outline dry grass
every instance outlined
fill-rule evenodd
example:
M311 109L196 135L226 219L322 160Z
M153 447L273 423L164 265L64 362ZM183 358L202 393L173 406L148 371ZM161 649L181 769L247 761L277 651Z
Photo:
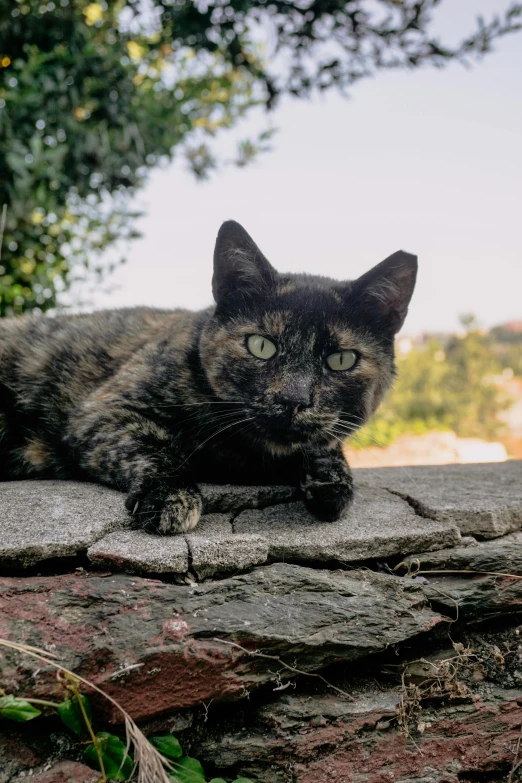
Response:
M23 655L32 657L56 669L58 673L74 683L81 683L90 689L94 690L116 707L124 718L127 744L127 752L133 750L135 770L137 774L137 783L173 783L172 778L168 776L167 770L173 770L173 765L154 748L122 706L113 698L91 682L61 666L57 660L58 656L35 647L0 639L0 646L14 650ZM103 763L101 763L102 779L106 780L103 770ZM91 725L84 713L87 726ZM82 705L81 700L79 700L80 708ZM94 746L97 747L95 739Z

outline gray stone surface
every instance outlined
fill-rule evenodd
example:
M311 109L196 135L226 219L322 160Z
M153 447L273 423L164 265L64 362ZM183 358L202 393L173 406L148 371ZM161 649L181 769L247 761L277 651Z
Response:
M246 508L262 508L266 506L296 500L298 496L298 488L284 485L249 486L239 485L224 485L203 484L199 486L203 499L203 510L205 514L219 512L237 512Z
M17 482L0 482L0 563L11 566L28 566L47 559L70 557L84 551L93 543L109 532L129 525L129 518L124 508L122 493L95 484L53 481L21 481Z
M502 463L466 465L430 466L398 468L364 469L354 471L356 483L362 485L387 488L409 498L421 515L458 525L462 533L487 538L494 538L522 528L522 461L512 460Z
M264 537L257 535L249 535L233 534L231 514L209 514L202 517L194 533L185 536L189 548L191 568L200 579L206 578L220 574L243 571L255 565L266 563L268 556L268 544Z
M464 547L460 546L453 548L430 552L425 552L404 558L404 565L414 570L455 570L486 571L522 575L522 530L496 539L480 541Z
M193 535L186 536L191 558L191 566L198 578L203 579L220 574L244 571L255 565L266 563L268 559L268 541L260 535L231 535L225 536L208 537Z
M260 510L245 510L238 515L233 523L236 533L257 533L265 537L270 549L270 560L339 561L352 562L412 552L453 546L459 542L460 536L456 527L446 522L439 522L419 517L406 502L385 490L360 487L356 493L354 503L347 515L337 522L330 523L320 522L307 511L302 502L270 507Z
M184 573L188 571L189 565L189 551L186 539L181 536L174 536L168 537L153 535L138 530L126 530L108 534L88 549L88 558L95 564L107 566L134 573Z
M344 518L334 523L321 522L312 517L298 498L298 489L285 486L262 486L202 485L205 513L196 529L187 535L167 539L129 531L131 521L124 510L122 494L98 485L72 482L34 481L0 483L1 526L0 566L29 566L46 559L70 557L89 551L90 559L136 573L185 573L191 569L201 579L220 574L233 573L270 561L326 562L354 562L462 546L458 531L489 540L522 528L522 461L493 464L355 470L356 488L355 502Z

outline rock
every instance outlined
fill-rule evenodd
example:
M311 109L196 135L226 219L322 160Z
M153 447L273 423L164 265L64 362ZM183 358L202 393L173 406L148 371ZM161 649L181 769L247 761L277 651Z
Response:
M40 771L33 774L29 778L32 783L97 783L100 778L100 774L92 769L81 763L70 761L61 761L51 766L50 769ZM27 777L22 778L20 777L13 780L27 780Z
M25 726L23 727L13 721L0 720L0 783L10 783L17 772L45 764L48 758L52 757L54 749L52 744L47 737L42 737L39 731L31 731L29 737Z
M485 571L522 575L522 532L519 531L496 539L475 542L470 546L452 548L429 552L424 552L404 558L404 565L415 570L452 570Z
M237 774L266 783L383 783L462 783L466 781L505 781L513 761L520 731L520 714L522 691L493 685L480 689L459 700L436 700L411 713L407 734L397 726L401 697L400 689L385 684L377 675L374 681L361 682L351 689L355 699L351 702L336 695L299 690L294 694L279 694L260 707L238 708L235 715L210 716L210 723L203 736L192 743L191 752L205 765L215 765L222 775Z
M11 482L0 482L0 507L2 511L2 535L0 541L0 562L8 566L25 567L47 559L72 557L86 550L89 546L109 532L129 525L129 518L124 508L122 493L95 484L54 481L17 481Z
M255 565L260 565L268 560L268 542L264 536L258 535L236 535L232 533L232 528L227 535L218 529L214 531L209 530L209 526L205 524L200 531L199 525L195 534L187 535L186 537L190 553L191 567L199 579L206 579L211 576L238 571L245 571ZM205 522L206 518L204 516L201 521Z
M189 551L187 542L183 536L172 536L168 537L149 534L139 530L128 530L110 533L89 548L87 553L89 558L94 564L106 566L134 573L184 573L188 571L189 565Z
M487 538L494 538L522 528L522 461L513 460L503 463L414 467L402 468L361 469L354 472L357 485L384 487L407 499L420 515L457 525L462 533Z
M119 701L136 720L216 700L237 699L263 683L295 675L295 668L310 673L339 659L354 660L416 636L436 626L444 619L426 607L421 587L399 578L367 571L333 572L280 564L255 569L252 573L185 587L125 575L101 576L92 574L0 579L0 637L46 649L52 649L63 665L95 683ZM2 674L2 686L9 692L44 698L56 691L55 671L9 650ZM94 694L92 699L105 708L112 721L122 717Z
M474 575L440 575L429 576L422 588L431 605L442 611L454 620L465 620L479 622L512 614L522 611L522 578L514 576Z
M360 486L356 493L354 502L348 513L339 521L332 523L320 522L308 512L301 502L269 507L262 510L244 510L234 520L234 528L237 533L257 533L266 537L271 560L355 562L410 552L421 549L429 550L457 544L461 538L457 529L453 524L419 517L407 503L388 491Z
M263 485L257 486L201 484L199 488L203 498L203 509L205 514L228 512L236 513L246 508L262 508L266 506L290 502L297 499L299 495L299 489L293 486L279 485Z
M517 532L500 538L478 542L474 546L462 547L414 555L404 559L401 574L410 568L412 576L420 571L420 582L431 604L454 618L482 621L489 618L507 615L522 609L522 532Z

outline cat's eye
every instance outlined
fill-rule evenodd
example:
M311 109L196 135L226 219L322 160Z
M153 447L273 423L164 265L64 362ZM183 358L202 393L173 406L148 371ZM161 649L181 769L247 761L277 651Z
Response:
M276 353L277 349L274 343L261 335L252 335L248 337L247 344L248 349L253 356L263 360L267 360L273 357Z
M347 370L353 368L357 360L357 354L351 350L340 351L342 352L333 353L326 358L326 362L329 368L334 371L338 371Z

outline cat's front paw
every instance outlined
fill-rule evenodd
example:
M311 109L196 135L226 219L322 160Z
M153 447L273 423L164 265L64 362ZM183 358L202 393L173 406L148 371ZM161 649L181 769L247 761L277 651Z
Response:
M150 532L166 535L187 532L195 528L201 515L202 509L202 498L196 487L185 487L177 488L164 484L156 484L151 487L147 493L129 493L126 502L126 506L137 522L139 527Z
M312 514L322 521L337 521L349 507L353 499L353 491L352 487L341 484L315 484L311 483L304 489L305 493L305 504Z
M314 516L323 521L337 521L349 507L353 499L353 485L350 470L344 459L332 459L328 457L320 457L313 461L305 478L301 485L306 506Z

